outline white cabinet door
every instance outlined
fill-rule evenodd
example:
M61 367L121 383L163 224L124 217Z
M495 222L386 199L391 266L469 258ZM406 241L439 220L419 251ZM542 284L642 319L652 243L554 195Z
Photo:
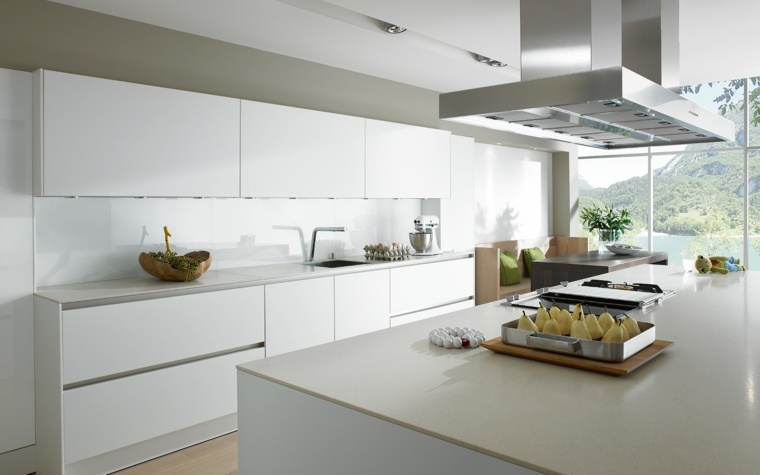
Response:
M126 372L262 343L264 339L264 287L259 286L101 306L63 311L62 337L63 385Z
M35 73L35 164L35 194L39 196L106 196L239 197L240 100L217 96L41 70Z
M0 270L0 473L7 462L12 467L18 467L17 473L29 473L34 470L33 457L35 438L34 333L33 317L34 267L34 228L31 171L32 166L31 147L31 74L24 72L0 69L0 224L2 245L6 250ZM24 454L32 451L32 465L24 464Z
M242 100L241 109L241 195L245 197L364 198L365 146L365 119L357 117Z
M366 124L366 196L370 198L448 198L450 194L450 132L441 130L367 119Z
M391 269L391 315L398 315L432 308L457 302L474 296L474 258L467 258Z
M227 415L237 412L236 365L262 358L264 353L262 348L256 348L123 378L64 391L63 398L64 459L66 464L72 463Z
M388 269L335 276L335 339L338 340L382 329L389 328L390 273Z
M266 285L266 356L269 357L296 350L334 341L334 294L333 277L316 278L276 284Z

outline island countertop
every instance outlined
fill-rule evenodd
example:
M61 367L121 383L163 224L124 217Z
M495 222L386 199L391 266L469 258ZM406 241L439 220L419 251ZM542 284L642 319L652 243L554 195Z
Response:
M656 324L656 339L674 341L674 345L630 374L616 377L498 354L483 348L461 350L440 348L428 342L428 331L442 326L466 326L483 331L488 339L500 336L500 325L516 318L522 310L495 302L406 325L238 366L239 374L257 377L418 432L542 473L582 474L597 473L758 473L760 466L760 320L754 300L760 293L760 272L702 275L673 266L644 265L596 277L616 282L654 283L677 293L654 306L631 313L639 320Z

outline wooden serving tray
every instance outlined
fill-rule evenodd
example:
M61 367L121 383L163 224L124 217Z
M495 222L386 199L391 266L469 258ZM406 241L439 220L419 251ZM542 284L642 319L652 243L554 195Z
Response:
M604 362L528 348L519 346L509 345L502 342L502 338L498 337L484 342L480 345L494 352L514 356L585 370L616 376L626 375L650 360L672 345L673 341L655 340L652 344L633 355L624 361L617 363Z

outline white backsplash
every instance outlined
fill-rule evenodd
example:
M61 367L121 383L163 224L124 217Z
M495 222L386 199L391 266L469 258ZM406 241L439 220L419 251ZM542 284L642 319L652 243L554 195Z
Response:
M136 260L141 251L159 251L165 249L163 227L169 227L171 248L179 253L205 249L212 253L212 270L260 265L291 260L303 260L302 246L308 249L312 231L317 226L346 226L349 232L319 232L314 259L325 259L330 252L340 257L362 255L364 245L376 242L408 242L408 233L413 231L413 219L421 213L421 200L211 199L164 198L132 199L128 198L35 198L36 286L44 286L125 278L146 275Z

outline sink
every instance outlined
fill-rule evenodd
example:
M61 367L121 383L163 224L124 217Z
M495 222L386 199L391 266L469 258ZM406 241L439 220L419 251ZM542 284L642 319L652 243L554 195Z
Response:
M304 264L307 265L320 267L335 268L350 266L359 265L366 265L365 262L352 261L346 260L325 260L327 261L312 262L308 262Z

